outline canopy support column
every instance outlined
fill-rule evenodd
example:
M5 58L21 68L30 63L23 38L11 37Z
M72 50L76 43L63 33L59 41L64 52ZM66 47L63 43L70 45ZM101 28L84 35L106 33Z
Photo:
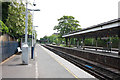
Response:
M65 38L66 44L67 47L68 45L68 38Z
M70 48L70 39L69 37L69 41L68 44Z
M84 42L85 38L83 36L82 43L83 50L85 50L85 48L84 45L85 47Z
M119 46L118 44L119 50L118 55L120 55L120 36L119 39Z
M120 55L120 27L119 27L118 38L119 36L119 40L118 49L119 47L118 55ZM120 25L120 24L119 23L119 25Z
M77 38L77 48L79 48L79 38Z
M97 46L98 48L97 41L97 37L95 37L96 43L96 52L97 50Z

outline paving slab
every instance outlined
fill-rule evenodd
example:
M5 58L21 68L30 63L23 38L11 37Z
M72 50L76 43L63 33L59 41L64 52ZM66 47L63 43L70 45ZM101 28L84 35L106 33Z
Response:
M23 65L22 62L22 57L21 56L23 55L20 54L18 55L16 55L11 59L3 64L2 65L2 78L35 78L35 61L33 60L29 60L29 65Z

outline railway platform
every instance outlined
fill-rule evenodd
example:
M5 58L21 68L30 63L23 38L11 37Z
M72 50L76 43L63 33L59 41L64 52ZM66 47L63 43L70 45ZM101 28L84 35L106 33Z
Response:
M34 79L39 78L37 79L42 78L42 79L47 78L48 80L52 78L56 79L58 78L63 80L66 79L70 78L68 79L81 80L87 80L85 79L94 80L98 80L95 77L90 74L79 68L73 64L64 59L57 55L45 48L38 44L36 44L35 49L35 54L34 59L29 59L29 65L22 65L22 59L21 54L18 54L14 55L10 58L4 62L0 64L1 67L2 65L2 76L3 80L6 78L33 78L31 79L36 78Z

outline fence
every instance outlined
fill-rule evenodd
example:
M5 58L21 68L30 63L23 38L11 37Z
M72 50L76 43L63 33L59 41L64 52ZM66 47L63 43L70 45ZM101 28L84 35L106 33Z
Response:
M4 41L6 42L1 41L0 44L0 62L1 62L7 58L11 56L17 52L18 42L14 41Z

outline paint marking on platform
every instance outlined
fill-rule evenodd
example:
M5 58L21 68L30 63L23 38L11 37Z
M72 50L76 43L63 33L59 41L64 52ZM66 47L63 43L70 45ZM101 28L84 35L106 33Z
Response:
M15 54L13 55L2 62L0 64L1 65L6 62L10 60L11 59L17 55Z
M38 67L37 58L37 51L35 49L36 52L33 52L36 54L34 54L36 59L35 66L35 78L38 78L39 74L38 71Z
M35 69L35 74L36 72L35 78L38 78L38 65L36 60Z

